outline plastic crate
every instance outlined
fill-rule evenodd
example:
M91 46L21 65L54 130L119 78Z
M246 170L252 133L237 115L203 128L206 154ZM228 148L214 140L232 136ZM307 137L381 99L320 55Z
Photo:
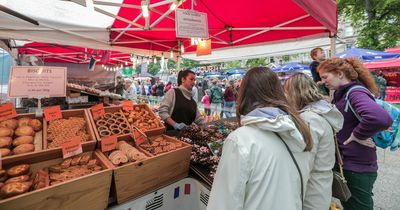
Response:
M131 201L109 208L111 210L205 210L208 202L210 191L198 181L192 178L186 178L168 186Z

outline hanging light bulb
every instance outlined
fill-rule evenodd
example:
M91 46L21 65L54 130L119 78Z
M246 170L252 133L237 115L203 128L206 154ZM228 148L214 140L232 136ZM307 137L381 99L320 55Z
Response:
M141 3L142 13L144 18L150 17L149 16L149 7L148 9L149 4L149 0L142 0Z
M177 3L175 2L174 2L170 5L170 9L169 7L170 11L174 11L177 7Z
M182 43L181 45L181 53L183 54L185 51L184 45Z
M170 51L170 58L173 58L174 56L172 48Z
M151 64L150 63L150 60L152 59L148 58L145 60L147 61L147 65Z
M164 54L162 52L162 56L161 58L163 61L164 57Z
M129 65L128 64L127 60L126 62L125 60L125 66Z
M156 63L157 63L157 57L155 55L154 58L153 62Z
M120 69L124 68L123 67L122 63L121 65L120 63Z
M133 53L131 53L130 56L130 61L132 61L133 62L135 58Z
M195 43L195 39L193 38L191 38L191 45L194 45Z

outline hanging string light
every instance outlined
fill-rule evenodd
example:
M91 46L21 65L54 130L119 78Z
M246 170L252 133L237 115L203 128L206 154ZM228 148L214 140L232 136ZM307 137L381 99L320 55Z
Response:
M170 58L173 58L174 56L172 48L170 51Z
M154 58L153 62L156 63L157 63L157 57L155 55Z

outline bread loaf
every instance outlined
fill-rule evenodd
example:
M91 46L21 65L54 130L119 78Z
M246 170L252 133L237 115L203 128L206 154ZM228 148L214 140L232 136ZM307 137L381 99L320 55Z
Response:
M15 138L13 142L13 146L18 146L24 144L33 144L34 139L33 136L21 136L16 138Z
M6 148L10 147L12 142L12 138L10 137L0 137L0 148Z
M20 154L28 153L29 152L33 152L35 148L33 144L22 144L18 146L13 149L13 153L17 155Z

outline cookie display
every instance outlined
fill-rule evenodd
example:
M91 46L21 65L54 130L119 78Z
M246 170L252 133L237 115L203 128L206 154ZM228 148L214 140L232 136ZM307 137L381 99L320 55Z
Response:
M129 134L131 133L130 128L126 120L123 115L120 111L116 111L118 112L110 113L105 113L104 116L99 118L95 119L95 122L98 133L100 137L103 137L113 135L124 135Z
M130 111L124 111L124 114L131 126L137 127L141 131L145 132L149 130L160 128L164 128L164 126L159 118L154 115L151 111L144 106L134 106L134 109Z
M10 119L0 122L0 152L2 155L2 157L27 153L35 151L34 143L35 139L34 137L36 133L42 131L42 124L40 120L28 117L23 117L19 119Z
M60 119L54 120L49 122L49 126L47 130L47 139L48 143L47 148L53 148L60 147L62 143L66 140L70 139L77 136L81 137L83 143L84 142L89 141L90 137L87 130L87 125L85 119L82 117L70 117L67 119Z
M144 149L150 153L154 155L158 155L164 153L175 150L183 146L182 142L178 141L171 141L168 139L161 136L160 136L151 141L151 143L144 143L139 146Z

